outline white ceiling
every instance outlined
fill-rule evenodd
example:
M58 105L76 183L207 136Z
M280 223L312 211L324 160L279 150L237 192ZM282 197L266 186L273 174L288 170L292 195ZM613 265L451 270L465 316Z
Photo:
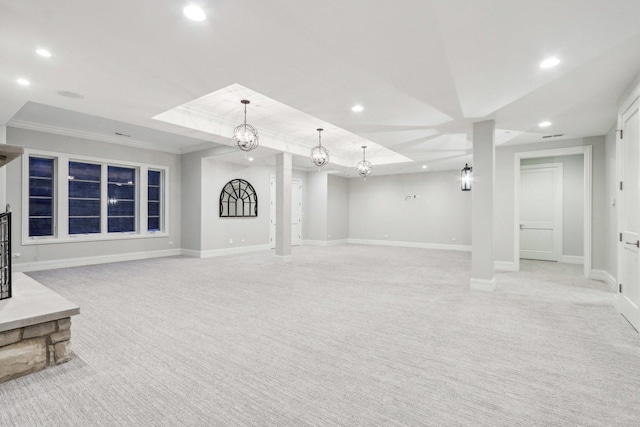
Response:
M186 0L80 1L0 0L0 125L12 121L16 126L70 129L103 135L105 139L180 153L232 143L229 135L153 120L160 114L237 84L274 103L248 110L248 121L262 121L261 135L282 135L282 129L270 123L288 123L290 113L307 119L290 121L301 126L291 138L312 146L317 140L316 127L322 126L344 136L336 145L365 140L413 161L374 166L375 174L420 171L425 163L431 170L458 169L471 160L471 123L488 118L496 119L498 143L513 144L542 141L542 135L565 134L563 138L602 135L616 122L616 101L640 69L640 2L636 0L585 1L581 0L348 0L200 0L209 18L197 24L182 15ZM241 123L243 113L239 101L225 116L215 104L216 116ZM543 70L537 66L547 56L558 56L562 62L554 69ZM259 158L273 157L274 148L261 147L251 154ZM38 47L47 47L54 56L45 60L34 53ZM57 91L71 91L85 96L82 100L58 96ZM224 155L227 161L247 162L244 153ZM294 149L298 166L309 164L302 154ZM349 149L339 145L332 147L341 159ZM271 105L288 107L287 112L264 111ZM14 83L20 76L32 81L27 88ZM366 108L361 114L350 111L357 102ZM544 130L537 126L544 119L554 123ZM349 170L343 163L330 166L345 173ZM322 139L330 146L329 131ZM131 135L119 138L115 132Z

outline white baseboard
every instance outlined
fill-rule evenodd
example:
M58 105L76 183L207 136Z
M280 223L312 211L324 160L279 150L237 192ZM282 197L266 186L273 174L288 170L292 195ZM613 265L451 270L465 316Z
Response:
M608 284L613 291L617 292L616 278L606 271L604 270L591 270L590 275L590 279L602 281Z
M479 279L471 278L470 281L470 289L475 290L489 292L494 292L496 287L496 279L494 278L490 280Z
M333 246L341 244L345 244L349 243L349 239L341 239L325 241L317 240L309 240L305 239L304 241L303 239L303 245L316 246L326 247Z
M181 249L171 249L167 250L162 250L143 252L129 253L76 258L56 260L38 261L27 263L13 263L12 268L14 272L28 272L90 265L137 260L164 257L173 256L177 256L181 254Z
M449 250L464 251L471 251L471 245L466 245L440 244L434 243L415 242L397 241L378 240L360 239L355 239L349 238L347 243L353 244L376 245L404 247L430 249Z
M242 254L260 251L270 250L272 249L270 244L265 244L259 245L237 247L202 251L183 249L180 251L182 255L187 256L201 258L206 258L231 255Z
M584 264L584 257L582 256L576 256L562 255L559 261L559 262L563 263L574 264Z
M494 267L496 270L507 271L518 271L514 262L502 261L494 261Z

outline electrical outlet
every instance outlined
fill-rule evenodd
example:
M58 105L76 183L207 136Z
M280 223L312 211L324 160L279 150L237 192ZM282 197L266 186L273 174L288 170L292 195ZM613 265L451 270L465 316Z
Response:
M241 243L245 243L245 239L243 237L241 240Z
M452 241L456 241L457 239L454 237L451 238Z
M388 238L389 237L387 233L386 235L385 233L384 238Z
M173 241L169 241L168 243L169 245L173 245L175 243Z
M232 245L233 243L233 239L229 239L229 244Z
M13 253L12 256L14 258L19 258L21 255L21 253Z

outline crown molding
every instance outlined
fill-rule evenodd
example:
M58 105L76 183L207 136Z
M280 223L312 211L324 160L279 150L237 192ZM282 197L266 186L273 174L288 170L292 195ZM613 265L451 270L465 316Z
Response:
M131 138L124 139L96 133L92 132L56 126L42 124L28 121L14 119L7 123L7 126L28 130L39 131L60 135L92 140L131 147L140 148L148 150L158 151L176 154L182 154L181 150L164 147Z

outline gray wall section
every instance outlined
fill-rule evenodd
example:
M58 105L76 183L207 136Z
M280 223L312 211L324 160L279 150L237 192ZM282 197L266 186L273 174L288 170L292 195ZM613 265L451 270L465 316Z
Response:
M349 238L359 239L466 245L471 245L471 193L460 191L459 171L450 171L369 177L366 181L360 178L349 179Z
M566 156L526 159L521 159L521 165L526 165L548 163L563 163L563 222L562 226L563 234L563 255L570 256L582 256L584 251L584 237L583 232L584 214L584 196L582 191L584 179L583 168L583 155L574 155L572 156Z
M180 183L181 167L179 155L124 146L36 131L7 127L7 143L38 150L87 156L112 160L132 161L165 166L169 166L169 212L168 237L157 237L81 242L22 245L22 161L15 161L7 165L7 201L11 204L13 212L12 251L21 253L21 257L14 260L14 264L27 264L39 261L50 261L88 257L115 255L173 249L179 249L181 245L181 233L180 229L181 217L180 205L181 193Z
M307 206L305 212L303 227L305 231L304 238L310 240L323 241L327 240L327 215L328 209L327 205L328 193L328 176L326 172L321 171L307 172Z
M497 261L514 262L514 153L565 147L592 145L592 269L605 269L607 254L607 231L604 225L608 222L606 205L605 144L603 136L549 142L496 148L496 170L495 223L495 256Z
M327 240L339 240L349 238L349 179L333 175L328 175L328 182L327 209Z
M181 205L182 219L181 227L182 235L182 248L195 251L201 251L202 247L201 237L202 235L201 213L202 207L202 160L201 156L196 153L183 154L181 159L182 171L181 179L182 195L182 201Z

